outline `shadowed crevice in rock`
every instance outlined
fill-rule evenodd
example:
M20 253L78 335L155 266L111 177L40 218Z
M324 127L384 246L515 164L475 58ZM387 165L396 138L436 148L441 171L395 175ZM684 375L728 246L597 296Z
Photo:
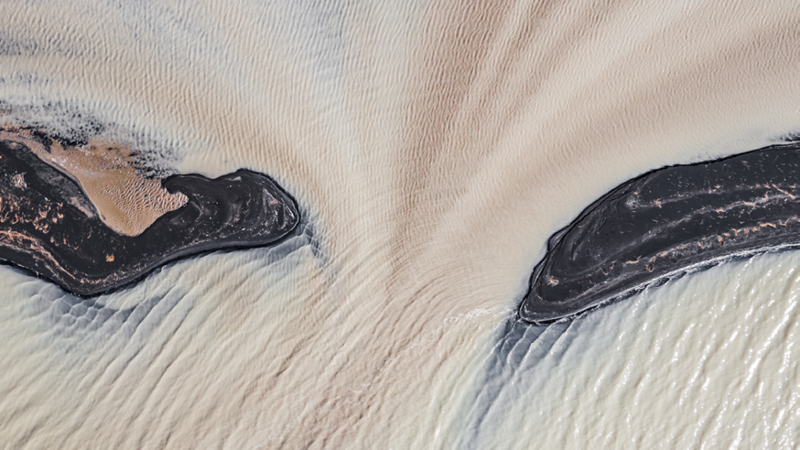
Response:
M544 323L575 315L675 277L734 258L800 246L800 142L768 147L715 161L666 167L625 182L589 206L569 225L549 238L546 257L534 268L529 290L519 309L520 318L530 322Z
M256 247L273 244L287 236L299 224L300 216L296 202L272 180L263 174L243 169L215 179L193 174L170 176L162 181L163 187L171 193L181 192L189 198L189 202L179 209L164 214L142 233L136 236L127 236L116 233L104 224L78 184L73 180L36 157L26 146L16 142L0 140L0 259L31 271L72 293L87 296L108 292L128 284L167 262L183 257L213 250Z

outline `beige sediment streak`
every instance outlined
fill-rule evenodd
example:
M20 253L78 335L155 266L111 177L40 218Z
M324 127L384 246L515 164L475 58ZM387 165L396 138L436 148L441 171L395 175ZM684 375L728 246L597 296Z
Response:
M296 2L146 2L132 9L121 3L79 0L59 3L21 2L3 18L3 30L20 43L19 55L4 56L0 74L9 81L1 95L11 100L64 99L99 116L161 136L178 146L180 171L216 176L243 166L272 175L314 213L312 224L327 260L321 267L301 249L292 258L301 261L285 279L260 266L258 256L215 255L163 274L162 285L188 288L189 318L159 327L135 358L120 358L115 349L131 347L121 337L86 360L99 363L75 366L76 353L18 352L0 378L8 386L25 386L6 395L4 435L30 437L29 448L197 447L262 448L452 448L462 431L460 401L470 396L493 329L521 295L549 237L604 192L637 175L665 165L706 160L767 145L762 140L800 124L798 69L798 3L792 0L719 2L553 1L312 2L290 9ZM671 323L647 342L665 342L663 352L643 353L634 366L613 350L581 353L579 374L561 365L546 373L549 403L526 403L523 396L501 407L523 411L497 434L520 441L518 448L545 446L582 448L603 440L578 440L606 424L611 447L660 423L682 432L702 422L697 435L713 435L720 405L729 405L719 436L732 428L739 405L758 398L760 377L744 391L694 387L653 405L651 392L670 392L677 371L701 374L737 368L756 340L725 350L725 330L715 316L701 325L709 334L680 334L680 318L701 317L695 304L664 299ZM31 323L10 315L0 328L19 347L44 340L21 326ZM628 368L656 389L590 391L579 386L613 385ZM745 301L724 310L724 318L743 335L756 336ZM672 349L684 342L699 368L671 362ZM316 19L342 17L342 30L326 31ZM558 402L559 416L543 417L533 408ZM724 291L720 298L741 298L744 289ZM627 428L624 413L645 426ZM513 448L494 442L477 448ZM328 9L312 16L312 3ZM768 411L754 409L747 422ZM700 436L682 446L699 447ZM781 386L798 386L795 377Z
M139 235L161 216L167 212L175 210L187 203L188 199L183 193L172 194L161 187L161 180L141 177L132 165L132 160L135 154L131 149L124 145L99 138L90 139L87 144L79 147L64 146L53 140L48 148L33 139L28 131L11 129L6 131L0 131L0 139L18 142L27 146L42 160L68 175L81 185L86 194L97 209L103 222L118 233L131 236Z

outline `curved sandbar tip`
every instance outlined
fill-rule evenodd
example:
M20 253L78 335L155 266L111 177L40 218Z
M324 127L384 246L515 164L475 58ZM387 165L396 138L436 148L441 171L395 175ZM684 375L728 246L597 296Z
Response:
M290 233L300 220L299 210L294 200L267 175L244 169L213 179L194 174L170 176L162 181L163 187L173 193L180 192L189 199L183 206L162 215L141 233L133 236L118 233L102 221L80 185L75 180L39 159L27 146L19 142L0 140L0 260L20 266L56 283L69 292L84 296L96 295L124 286L167 262L190 255L213 250L262 246L275 243Z
M519 308L519 316L528 322L545 323L571 317L685 273L737 258L754 254L800 246L800 142L764 148L715 161L662 168L625 182L590 205L573 222L550 238L546 255L533 271L529 290Z

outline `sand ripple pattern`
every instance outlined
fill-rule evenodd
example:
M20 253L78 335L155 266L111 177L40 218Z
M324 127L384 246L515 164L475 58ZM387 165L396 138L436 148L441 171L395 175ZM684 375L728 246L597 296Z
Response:
M485 364L479 390L470 405L469 424L460 448L469 449L583 448L590 441L593 448L753 448L792 449L800 445L800 391L800 352L800 253L792 252L763 256L728 264L675 281L570 321L535 328L510 320L498 334L499 338Z

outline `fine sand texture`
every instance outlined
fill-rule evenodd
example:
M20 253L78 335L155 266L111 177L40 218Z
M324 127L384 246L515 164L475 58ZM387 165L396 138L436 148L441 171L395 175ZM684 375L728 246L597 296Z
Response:
M800 129L800 9L795 1L506 1L214 0L199 2L5 1L0 26L0 123L40 131L62 143L73 165L62 164L79 181L122 145L135 156L121 158L142 177L196 173L212 179L244 169L268 175L296 200L305 221L275 247L213 253L168 264L127 289L85 300L11 266L0 267L0 417L3 445L12 448L434 449L577 448L795 448L799 445L800 346L797 261L788 252L696 274L583 316L581 321L552 324L542 340L533 339L542 329L529 327L514 336L511 324L550 236L573 221L589 204L625 181L665 166L712 160L782 142ZM140 201L121 190L101 201L85 188L96 213L113 204L126 217L138 217Z
M8 140L24 144L42 160L54 166L71 178L78 182L99 213L100 219L109 227L118 233L130 236L139 235L165 213L177 209L186 204L188 198L181 193L170 193L163 188L159 179L148 178L137 173L131 160L133 155L130 149L122 145L92 137L86 144L79 147L64 145L40 132L38 135L43 142L37 142L30 130L8 128L0 131L0 140Z

